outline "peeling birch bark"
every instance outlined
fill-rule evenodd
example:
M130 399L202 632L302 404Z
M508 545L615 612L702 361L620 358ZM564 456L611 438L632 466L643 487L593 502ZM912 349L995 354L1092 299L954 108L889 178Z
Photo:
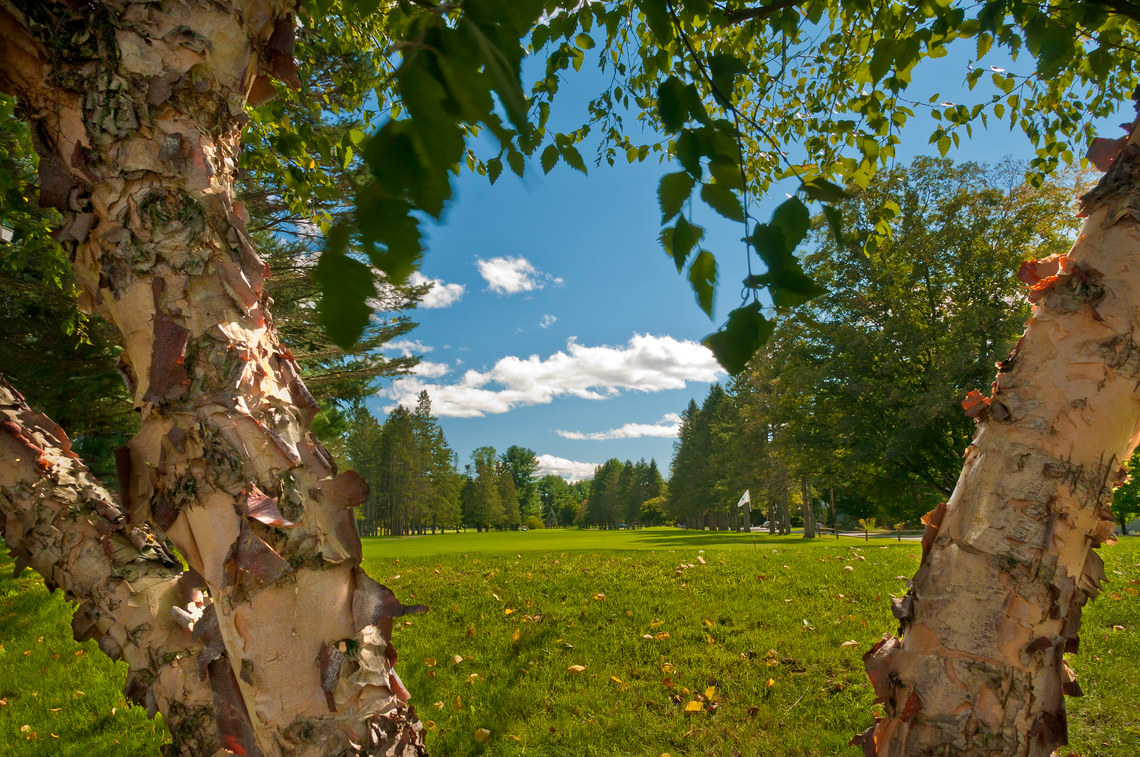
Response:
M197 673L208 685L211 727L226 750L245 755L423 755L422 730L394 668L393 617L427 608L406 608L360 569L361 546L352 509L365 500L366 485L354 472L340 472L309 429L317 409L292 356L278 341L261 284L269 273L250 243L232 186L248 96L268 97L269 75L293 87L299 84L292 58L293 0L104 0L92 3L0 0L0 89L17 95L40 154L41 201L58 206L67 219L59 237L72 252L82 306L110 320L123 334L122 368L141 418L141 429L118 457L124 512L131 526L153 523L204 581L209 601L193 628ZM160 707L177 740L179 711ZM175 744L186 754L210 753L188 743Z
M131 525L114 500L71 451L68 437L44 415L33 412L15 390L0 376L0 531L16 562L16 573L29 566L42 576L50 590L60 589L78 606L71 625L76 640L97 639L101 650L113 659L126 661L129 671L125 692L132 701L147 707L151 717L157 711L174 713L168 724L186 754L213 754L222 743L214 726L209 688L199 680L196 658L202 646L193 639L191 629L206 602L198 586L148 526Z
M905 597L895 600L893 610L900 623L899 638L887 635L863 657L885 716L854 741L869 755L1048 755L1068 741L1064 696L1081 694L1064 654L1077 651L1082 607L1097 595L1105 575L1096 547L1113 540L1112 490L1124 480L1123 468L1140 438L1140 141L1137 131L1096 189L1081 199L1086 224L1070 253L1024 264L1020 272L1034 310L1014 353L1000 364L991 397L972 394L963 404L979 425L952 498L927 516L922 561Z

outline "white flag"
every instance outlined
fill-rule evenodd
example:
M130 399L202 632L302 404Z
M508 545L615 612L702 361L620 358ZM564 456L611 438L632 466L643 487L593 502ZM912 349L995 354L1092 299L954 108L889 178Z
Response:
M750 494L747 488L739 500L737 506L742 507L746 504L750 504Z

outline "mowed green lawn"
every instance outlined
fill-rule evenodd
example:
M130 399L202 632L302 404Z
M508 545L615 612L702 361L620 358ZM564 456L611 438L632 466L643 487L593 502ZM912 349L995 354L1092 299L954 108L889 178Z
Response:
M859 657L882 633L896 628L887 605L917 566L918 545L911 542L783 538L648 528L643 531L535 531L524 533L455 534L365 541L365 566L407 603L427 603L433 610L397 626L398 671L410 689L434 755L856 755L845 742L869 723L874 708ZM6 557L0 568L0 754L157 755L164 731L121 700L122 668L105 659L92 641L79 646L70 639L67 607L58 594L50 598L30 572L13 581ZM1140 694L1140 538L1102 549L1111 583L1085 614L1081 653L1071 659L1087 697L1070 701L1070 745L1060 755L1139 755L1140 731L1134 708Z

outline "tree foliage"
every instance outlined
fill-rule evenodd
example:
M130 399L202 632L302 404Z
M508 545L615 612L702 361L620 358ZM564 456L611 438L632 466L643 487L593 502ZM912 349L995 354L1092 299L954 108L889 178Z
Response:
M950 493L975 426L960 405L968 392L988 386L995 363L1009 355L1029 313L1019 296L1023 285L1014 273L1023 261L1066 251L1074 231L1070 210L1071 182L1048 181L1036 187L1022 181L1023 167L1007 163L989 167L923 158L883 174L842 207L845 240L840 246L817 219L803 267L828 292L804 307L783 313L771 339L726 391L714 386L702 407L689 404L674 455L669 500L674 518L686 520L723 511L747 487L760 507L781 516L784 501L802 501L802 482L837 490L840 508L852 519L874 513L887 522L914 522Z
M545 172L561 161L578 170L587 170L578 146L595 145L597 162L642 161L654 153L678 165L661 179L662 244L679 271L686 273L701 307L710 314L719 274L715 254L701 246L703 231L683 209L698 201L725 218L743 223L746 245L765 270L745 279L746 298L706 342L726 367L737 373L773 331L766 305L794 306L823 293L793 253L808 233L809 202L818 202L833 231L843 232L837 204L850 188L867 188L876 172L893 163L900 130L921 114L936 120L929 139L943 155L979 125L1019 127L1038 149L1029 167L1033 181L1080 153L1092 136L1091 120L1111 114L1137 84L1136 61L1116 53L1134 39L1138 15L1122 4L1061 2L1047 6L999 0L968 6L950 3L776 2L760 5L661 0L579 4L572 8L536 1L470 0L437 6L397 6L386 15L404 43L391 97L401 107L364 148L374 181L358 192L357 229L370 261L402 280L422 255L417 211L438 218L451 195L449 172L464 159L496 181L506 164L521 176L528 156L538 155ZM590 120L578 129L558 133L548 119L565 71L580 68L588 58L609 75L609 83L590 103ZM915 69L921 62L946 56L954 44L973 46L976 56L965 82L977 93L973 104L946 102L939 93L912 91ZM798 190L762 224L751 216L752 201L786 178L797 182ZM494 138L500 152L480 165L466 152L467 136L484 127ZM1033 58L1031 73L1017 74L983 64L990 50ZM546 58L545 70L526 92L520 63L527 53ZM346 226L331 235L325 257L338 260L352 231ZM631 115L655 127L647 139L626 124Z

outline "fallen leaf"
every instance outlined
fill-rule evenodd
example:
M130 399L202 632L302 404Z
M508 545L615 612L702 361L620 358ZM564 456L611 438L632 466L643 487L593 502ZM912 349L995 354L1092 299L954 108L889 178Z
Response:
M586 668L585 666L576 664L568 667L568 671L575 674L583 672Z
M520 629L516 628L513 633L511 639L512 643L517 643L520 638Z
M849 572L853 572L854 570L853 566L848 565L844 566L843 570Z
M605 593L595 593L592 598L597 601L604 601L605 597Z
M622 680L615 676L611 675L610 677L612 681L620 685L623 684Z
M702 556L698 556L697 561L701 564L707 564L705 558Z
M31 726L27 724L20 726L20 732L23 733L29 732L31 730Z
M660 632L655 635L656 640L666 640L671 638L670 632Z
M766 683L766 687L770 688L774 687L775 683L774 679L773 678L769 678Z
M475 731L474 737L477 742L484 744L489 743L491 734L490 730L484 728L480 728Z
M705 690L704 695L705 699L709 701L713 701L716 693L716 686L711 686Z
M858 642L854 640L848 640L841 643L840 646L844 648L850 648L859 646Z
M424 665L428 667L433 667L437 664L437 660L432 657L424 657Z
M658 620L653 620L650 624L651 628L656 628L661 626L664 625L664 621Z
M434 730L436 727L435 721L428 720L422 722L426 730Z
M513 614L514 610L510 608L506 608L504 611L504 615L508 615Z
M675 683L670 677L666 677L663 681L663 683L667 688L671 689L675 688Z
M700 712L703 708L703 703L699 701L694 701L689 702L685 707L685 712Z
M668 673L675 672L675 666L672 664L667 662L662 665L662 671Z
M653 640L653 636L649 634L645 634L640 638L647 640Z
M748 710L749 717L755 717L759 712L759 708L756 706L750 706Z
M441 700L436 702L435 701L434 706L438 709L443 709L444 705L443 701Z
M455 664L459 664L462 663L464 658L460 655L454 655L453 660Z

